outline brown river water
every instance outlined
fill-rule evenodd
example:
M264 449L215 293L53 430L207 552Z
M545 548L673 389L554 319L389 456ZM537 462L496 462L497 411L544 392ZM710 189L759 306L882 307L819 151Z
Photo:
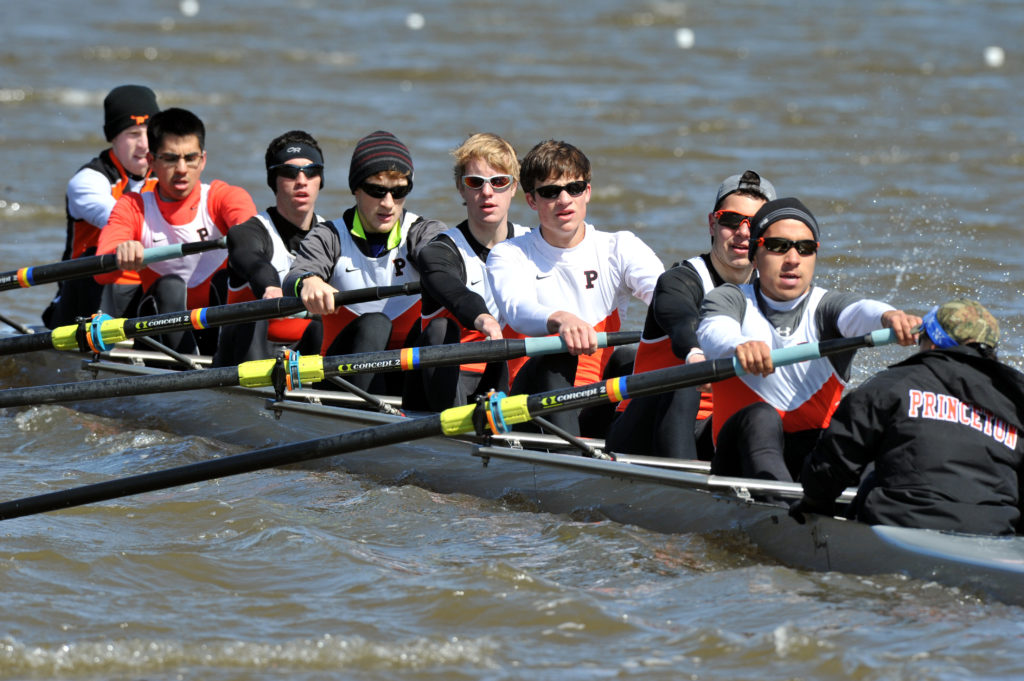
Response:
M634 230L670 264L707 248L705 217L720 179L751 167L808 204L823 226L817 283L857 291L920 313L955 294L979 298L1003 321L1003 358L1024 366L1024 257L1017 224L1024 211L1024 11L1012 0L821 1L797 0L486 2L423 0L413 3L306 0L204 1L51 0L3 5L0 38L0 272L58 260L64 240L63 191L71 174L103 147L101 98L116 84L145 83L156 89L162 105L191 108L207 122L209 162L204 175L247 187L261 208L271 203L261 161L268 140L289 128L308 129L325 147L327 175L318 211L334 218L352 202L345 181L352 144L369 131L387 128L410 145L417 168L410 209L455 224L463 214L451 181L449 150L474 131L505 135L522 153L542 138L566 139L584 149L595 166L589 219L601 228ZM0 522L0 679L700 679L1018 679L1024 676L1024 610L944 587L901 577L806 573L777 565L728 535L662 535L608 522L535 513L517 506L354 477L341 470L274 470L61 513ZM0 500L239 451L216 437L185 437L161 430L152 418L105 417L51 406L0 411ZM54 286L0 293L4 316L35 324ZM860 352L853 377L858 382L907 351L889 348ZM23 382L27 358L0 362L3 383ZM534 215L520 199L512 218L530 224ZM635 304L628 317L638 327L644 311Z

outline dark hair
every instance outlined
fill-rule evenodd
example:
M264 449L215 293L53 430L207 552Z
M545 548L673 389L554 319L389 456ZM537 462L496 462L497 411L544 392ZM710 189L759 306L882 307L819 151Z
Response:
M297 143L311 147L319 153L322 160L323 154L322 149L315 138L304 130L292 130L279 135L270 142L265 153L265 165L267 169L267 184L276 195L276 172L269 170L270 166L275 164L277 154L285 147L290 144ZM323 189L323 173L321 173L321 181L320 188Z
M579 177L589 183L591 179L591 168L589 160L578 148L564 141L546 140L535 145L522 160L520 171L520 181L524 191L528 193L534 191L538 183L550 177Z
M184 137L193 135L197 137L200 150L205 150L205 126L198 116L187 110L172 107L153 115L147 125L147 136L150 152L155 155L159 152L165 137L170 136Z

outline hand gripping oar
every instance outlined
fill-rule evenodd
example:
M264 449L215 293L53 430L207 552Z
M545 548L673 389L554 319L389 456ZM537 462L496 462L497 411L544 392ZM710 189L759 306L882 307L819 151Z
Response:
M299 298L282 297L127 319L102 316L76 324L61 326L49 332L0 339L0 356L49 349L85 352L101 352L118 342L137 337L185 330L210 328L220 326L289 316L306 310ZM400 285L381 287L372 287L338 292L334 295L336 307L401 295L412 295L420 292L420 281Z
M40 513L280 466L441 435L455 435L474 432L480 420L475 413L481 407L487 409L487 421L503 427L528 421L534 416L556 411L646 395L721 380L744 373L733 358L690 364L612 379L593 384L531 395L493 398L480 404L451 408L438 414L359 429L334 436L267 448L160 471L156 471L0 503L0 520ZM772 362L777 366L815 359L864 347L885 345L897 341L894 332L885 329L860 337L805 344L773 351Z
M21 288L26 288L37 285L84 278L117 270L116 254L88 256L60 262L32 267L27 267L0 274L0 291ZM226 237L220 239L179 244L149 248L144 250L143 264L147 265L153 263L177 258L227 246Z
M235 386L254 388L273 386L281 393L286 389L294 390L329 377L371 373L402 371L475 362L492 362L565 351L565 344L560 337L548 337L483 341L323 357L318 355L300 356L296 353L289 353L283 358L249 361L236 366L84 381L73 383L7 389L0 391L0 408L155 393ZM640 332L598 333L599 348L639 342Z

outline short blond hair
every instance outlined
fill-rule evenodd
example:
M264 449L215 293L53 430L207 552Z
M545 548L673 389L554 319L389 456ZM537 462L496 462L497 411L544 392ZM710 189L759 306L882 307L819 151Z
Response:
M465 172L465 168L472 159L480 159L509 175L518 183L519 179L520 164L515 151L511 144L502 138L492 133L476 133L467 138L462 144L451 152L455 159L454 178L457 187L461 185L461 179Z

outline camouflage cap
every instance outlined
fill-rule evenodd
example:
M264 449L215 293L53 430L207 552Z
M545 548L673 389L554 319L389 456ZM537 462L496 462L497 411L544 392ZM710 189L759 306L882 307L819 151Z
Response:
M940 306L935 313L935 318L947 335L958 344L975 343L982 343L994 348L997 346L999 338L999 326L997 321L991 313L978 302L962 298L950 301Z

